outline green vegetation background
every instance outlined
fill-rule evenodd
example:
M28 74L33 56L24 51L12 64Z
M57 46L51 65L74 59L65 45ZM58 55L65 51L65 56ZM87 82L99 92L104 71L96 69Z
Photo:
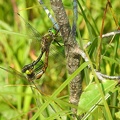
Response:
M35 40L34 45L32 42L31 37L29 39L29 29L25 25L24 21L17 15L17 12L36 29L40 32L41 36L47 33L49 28L53 27L53 26L50 20L43 9L37 1L29 0L6 0L8 1L1 0L0 3L0 66L10 69L9 65L18 71L21 71L22 67L26 64L36 59L39 54L39 50L40 50L39 46L39 42ZM11 119L15 119L14 117L18 118L22 116L22 120L32 116L36 109L35 105L35 99L33 99L33 95L28 82L14 74L13 75L7 72L0 69L0 120ZM41 92L45 94L45 96L51 95L65 80L67 75L66 74L66 69L64 61L64 57L58 52L56 53L51 53L51 58L49 62L49 66L46 72L40 80L36 81L41 87ZM112 40L114 41L109 45L110 38L103 42L103 48L102 53L109 58L103 58L101 64L101 71L106 74L111 75L119 75L120 71L119 67L120 59L120 41L118 36ZM102 1L98 0L94 1L90 0L86 0L81 2L84 12L87 18L91 24L91 28L93 33L93 38L99 36L101 28L104 11L105 6L107 1ZM82 16L81 12L79 7L79 12L77 26L77 42L81 45L80 40L82 36L82 44L85 45L88 41L92 41L90 34L86 25L86 22L83 15ZM117 29L113 16L109 8L106 16L104 28L103 33L111 32ZM67 1L63 1L66 11L71 24L72 24L73 15L72 6L72 0ZM119 11L120 6L119 2L112 0L111 4L119 22L119 18L120 10ZM64 89L58 96L67 96L64 100L68 101L68 88ZM91 55L91 60L95 65L97 52L93 49L93 55ZM49 10L53 15L49 1L44 1ZM46 114L49 116L52 110L48 108ZM118 60L116 64L114 60ZM85 76L85 81L87 78ZM48 115L49 110L50 113Z

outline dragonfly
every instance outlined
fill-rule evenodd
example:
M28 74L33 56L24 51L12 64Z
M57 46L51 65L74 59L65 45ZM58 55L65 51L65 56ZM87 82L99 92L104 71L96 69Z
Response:
M22 16L20 16L19 12L18 14L24 21L26 25L33 33L33 34L38 41L40 41L41 46L40 53L37 59L31 63L30 63L26 65L22 68L22 73L26 73L28 77L34 76L37 78L35 79L40 79L45 72L48 66L48 61L50 46L52 43L52 42L56 42L59 46L61 46L57 40L59 30L57 30L53 27L54 28L49 29L48 33L41 37L40 33L27 22L26 21ZM32 75L36 73L32 72L34 71L34 66L38 64L41 59L43 55L44 54L45 54L45 58L43 67L40 69L39 73L36 74L38 75Z

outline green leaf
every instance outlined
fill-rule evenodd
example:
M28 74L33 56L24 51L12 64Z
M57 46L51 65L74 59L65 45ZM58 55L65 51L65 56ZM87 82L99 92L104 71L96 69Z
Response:
M101 102L100 98L101 100L101 97L97 84L93 83L91 83L84 91L81 96L79 101L77 114L80 115L86 112L92 108L97 102L98 104L99 99ZM110 80L106 80L101 83L100 84L102 88L104 91L105 95L109 92L114 92L116 84L117 84L117 81Z

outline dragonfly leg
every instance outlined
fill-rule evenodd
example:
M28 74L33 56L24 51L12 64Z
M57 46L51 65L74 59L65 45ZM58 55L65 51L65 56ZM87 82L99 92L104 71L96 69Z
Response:
M40 71L36 74L36 79L40 79L45 72L48 66L48 61L49 51L48 49L45 53L45 60L44 65Z

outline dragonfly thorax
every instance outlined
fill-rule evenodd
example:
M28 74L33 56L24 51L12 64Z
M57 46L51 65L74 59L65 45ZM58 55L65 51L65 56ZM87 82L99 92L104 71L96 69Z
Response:
M41 48L42 52L48 50L50 46L52 41L55 40L52 38L54 37L48 34L46 34L46 35L42 37L41 46Z

